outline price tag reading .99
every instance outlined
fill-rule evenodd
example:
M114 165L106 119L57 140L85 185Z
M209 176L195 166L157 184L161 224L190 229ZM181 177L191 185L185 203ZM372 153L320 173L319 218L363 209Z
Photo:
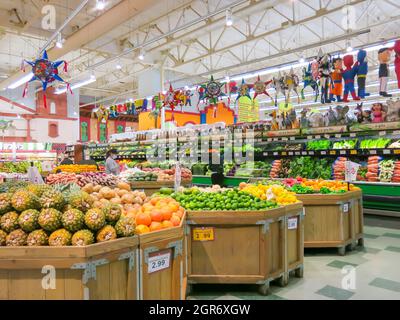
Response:
M214 239L214 228L210 227L201 227L199 228L193 228L193 241L213 241Z

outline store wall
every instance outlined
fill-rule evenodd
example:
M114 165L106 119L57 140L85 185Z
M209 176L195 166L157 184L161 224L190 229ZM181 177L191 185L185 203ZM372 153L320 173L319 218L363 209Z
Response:
M200 124L200 113L189 113L185 112L175 111L174 114L174 119L178 126L184 126L188 124ZM139 126L138 130L149 130L155 128L155 122L154 118L150 114L150 112L143 112L139 114ZM169 109L165 113L165 121L172 121L172 113ZM161 126L161 116L159 116L157 123L158 123L158 128L162 127Z
M235 118L234 111L231 109L225 106L225 105L222 101L220 104L219 102L215 113L214 110L215 110L213 106L209 106L204 109L205 110L201 112L202 116L202 123L212 124L214 123L221 122L225 122L226 125L230 125L235 123Z
M31 129L31 137L33 141L40 142L44 142L61 143L72 144L79 140L79 121L75 119L68 120L58 119L33 118L30 123ZM52 128L57 128L56 132L52 132Z

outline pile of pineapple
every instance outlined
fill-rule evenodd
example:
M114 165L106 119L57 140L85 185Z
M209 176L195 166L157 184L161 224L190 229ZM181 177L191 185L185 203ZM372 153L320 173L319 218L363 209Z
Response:
M45 185L27 184L29 185L19 185L14 188L8 188L5 193L0 193L0 246L70 246L83 246L115 239L119 237L126 237L134 235L135 227L134 218L124 215L121 205L110 203L100 208L93 207L94 199L89 194L78 187L70 186L68 190L63 190L64 188Z

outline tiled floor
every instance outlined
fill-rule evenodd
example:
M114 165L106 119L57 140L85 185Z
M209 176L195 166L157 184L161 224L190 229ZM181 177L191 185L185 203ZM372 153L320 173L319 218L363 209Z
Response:
M272 295L264 296L257 294L257 287L245 285L196 285L189 299L255 299L259 300L296 299L372 299L376 300L385 299L400 299L400 229L389 229L367 221L370 226L365 226L365 248L358 247L355 251L347 252L345 256L338 256L335 250L326 249L310 250L305 251L304 278L292 278L287 286L282 288L276 285L271 286Z

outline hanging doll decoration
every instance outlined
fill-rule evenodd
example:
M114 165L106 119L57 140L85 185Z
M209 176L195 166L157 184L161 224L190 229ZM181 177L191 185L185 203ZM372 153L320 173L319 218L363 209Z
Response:
M233 94L237 94L239 89L237 85L236 81L230 81L229 83L225 83L225 90L228 94L228 105L230 106L231 99L231 95Z
M354 79L357 73L358 67L357 65L354 65L354 59L352 55L347 55L343 57L343 62L346 68L342 73L343 78L345 83L344 91L343 102L349 102L348 97L349 93L353 96L353 100L357 101L361 99L356 95L355 90L354 83Z
M386 121L386 111L384 108L382 103L374 103L371 108L372 118L372 122L374 123L378 123Z
M63 60L53 62L49 60L46 50L44 50L42 57L33 61L24 60L22 67L23 71L25 71L24 64L26 63L32 66L32 71L33 75L31 79L26 83L23 93L23 97L25 97L27 93L28 89L28 83L37 80L41 81L43 90L43 97L44 107L47 108L46 90L48 85L56 80L67 84L67 89L72 93L69 83L65 82L59 75L58 68L61 64L64 64L63 72L67 72L67 62Z
M267 87L271 82L272 84L272 80L266 81L267 82L261 81L259 74L257 80L253 85L254 92L253 102L257 97L259 95L265 94L273 101L274 101L267 91Z
M343 75L342 77L343 62L342 58L338 57L333 59L332 63L334 69L331 74L331 79L332 81L330 89L330 100L333 101L341 102L342 100L341 95L342 97L343 87Z
M289 74L284 74L284 84L286 95L285 99L286 103L286 104L290 102L290 94L293 90L296 94L298 99L298 103L300 103L300 97L297 89L299 85L299 79L297 75L294 72L293 68L291 68Z
M366 78L368 71L368 63L366 58L367 54L368 53L364 50L359 50L358 54L357 55L357 61L356 63L358 68L357 73L358 94L358 96L362 99L363 99L367 96L369 96L369 93L366 93Z
M191 98L193 95L193 94L190 89L187 89L187 91L186 89L184 93L185 97L185 106L192 106L191 102Z
M328 54L324 54L319 60L319 78L321 89L321 103L330 103L329 94L329 90L331 79L331 71L332 67L331 56Z
M99 123L102 122L107 122L108 119L110 114L109 110L104 106L102 104L100 107L99 105L97 112L96 110L96 115Z
M205 88L203 86L199 86L198 88L197 86L198 100L197 104L196 106L199 112L200 112L199 104L203 102L204 102L205 96Z
M315 98L315 102L317 101L319 94L319 85L317 79L313 77L312 69L312 65L310 62L307 69L304 66L303 71L303 87L301 91L301 96L304 101L305 97L304 92L305 88L309 86L313 89Z
M278 94L282 93L285 97L285 101L286 99L286 93L285 80L285 76L282 76L280 71L277 78L274 76L272 80L272 86L275 90L275 106L277 106ZM287 101L284 102L287 103Z
M177 97L177 96L175 91L173 89L171 83L169 89L166 93L164 97L163 106L164 107L168 106L171 110L172 112L171 116L171 120L174 121L174 110L176 106L181 102L175 98Z
M399 90L400 88L400 40L396 40L393 49L395 53L395 58L394 62L395 66L395 72L397 77L398 85Z
M379 73L380 87L379 94L384 97L391 97L392 95L387 93L387 85L390 73L389 72L389 65L391 54L391 49L386 47L385 48L381 48L378 52L378 59L380 64L379 67Z

